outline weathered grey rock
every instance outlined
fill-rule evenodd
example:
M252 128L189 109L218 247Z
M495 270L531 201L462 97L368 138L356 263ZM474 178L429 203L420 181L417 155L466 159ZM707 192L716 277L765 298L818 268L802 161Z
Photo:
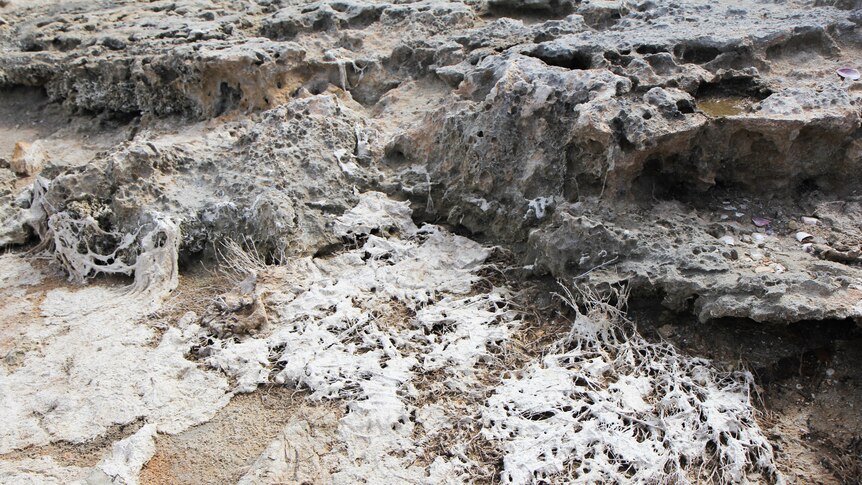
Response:
M742 193L760 201L776 197L791 201L814 190L840 198L856 192L862 180L862 160L856 139L860 135L859 90L834 76L830 57L857 51L857 34L846 22L847 13L828 9L775 10L763 4L728 10L721 22L706 20L710 35L703 35L704 25L690 26L684 11L696 17L722 7L690 3L660 8L648 4L604 30L576 33L538 44L525 43L483 57L480 61L437 70L448 84L460 80L455 100L413 131L396 137L387 149L388 159L405 169L405 187L416 165L424 166L432 183L428 195L436 206L425 217L442 217L471 231L519 245L526 243L525 263L559 277L586 274L584 282L610 283L594 266L607 264L614 280L665 293L667 306L679 311L693 309L704 320L729 316L775 321L861 317L860 295L843 283L828 277L816 291L801 283L821 273L822 263L795 247L787 272L744 287L780 288L785 297L752 297L738 286L751 279L746 270L718 253L717 239L709 234L710 217L683 222L686 212L701 206L696 199ZM640 209L651 201L676 199L688 203L660 216L671 218L667 228L655 227L653 216ZM856 282L861 275L856 265L832 267L832 273ZM690 251L707 240L716 248L693 259ZM612 205L620 222L598 209ZM536 205L547 206L545 217L538 217Z
M183 138L142 136L140 141L131 142L93 160L88 167L63 174L52 180L38 202L46 210L39 225L59 214L65 214L73 220L94 220L101 229L78 234L98 254L110 254L120 243L115 234L137 234L140 226L154 214L169 218L181 228L182 240L179 249L183 257L217 249L228 240L253 246L265 257L280 259L293 255L311 254L340 240L328 227L354 201L353 184L367 185L363 178L367 171L360 164L357 139L372 135L364 120L344 102L333 95L320 95L293 101L279 108L260 114L255 120L227 124L194 141ZM28 217L12 218L5 224L3 244L21 243L29 231L39 235L46 244L52 242ZM122 253L133 261L135 252Z
M780 323L806 320L859 319L862 314L862 293L859 267L809 254L791 232L781 231L772 235L756 232L756 227L746 218L733 216L739 208L727 212L720 206L693 211L677 203L660 202L651 207L613 215L605 211L569 209L581 215L574 217L567 211L558 209L547 226L530 233L528 253L554 274L584 275L578 279L598 286L628 284L648 298L660 298L665 307L678 312L692 311L703 321L727 317L747 318L759 321ZM859 211L859 202L848 204L826 204L841 221L819 232L836 245L842 240L858 244L858 236L844 235L846 228L858 235L858 222L849 222ZM735 241L732 250L720 240L729 234ZM775 221L783 225L791 215L784 213Z
M781 274L762 265L749 269L743 247L723 248L717 237L746 235L741 228L716 230L714 225L758 215L746 210L723 212L711 200L744 197L764 209L772 199L792 219L824 200L848 201L862 181L859 85L833 75L837 67L854 64L860 50L859 15L842 2L652 2L486 1L401 3L376 1L204 2L190 0L139 5L27 4L7 11L1 37L0 83L43 87L49 97L79 111L113 113L145 120L132 143L100 158L81 174L59 174L47 196L64 208L102 218L106 227L134 230L142 210L161 210L182 221L184 255L197 254L212 241L246 235L271 253L315 252L335 241L324 234L327 217L344 209L355 183L412 198L419 219L441 219L497 242L509 244L534 271L597 285L628 281L640 292L661 294L669 308L694 311L704 319L733 316L775 321L856 317L857 239L834 245L826 238L806 252L782 240ZM269 109L252 127L242 122L203 129L201 140L161 142L146 129L157 117L224 118ZM825 258L836 276L819 282L835 296L820 306L804 278L818 275ZM741 284L785 289L782 299L752 298ZM847 217L825 229L856 232L859 222ZM27 231L6 225L7 241L23 241ZM302 118L305 107L314 105L319 115ZM649 207L674 200L656 214ZM788 227L769 228L783 238Z

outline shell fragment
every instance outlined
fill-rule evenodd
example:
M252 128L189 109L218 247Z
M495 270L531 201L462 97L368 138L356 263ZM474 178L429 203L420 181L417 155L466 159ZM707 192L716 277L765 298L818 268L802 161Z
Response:
M860 80L860 72L856 69L844 67L839 69L836 71L839 76L844 79L848 79L853 81Z
M769 225L770 221L767 219L760 217L753 217L752 220L753 224L758 227L764 227Z
M796 233L795 237L799 242L803 242L808 239L813 237L813 235L806 232L801 231Z

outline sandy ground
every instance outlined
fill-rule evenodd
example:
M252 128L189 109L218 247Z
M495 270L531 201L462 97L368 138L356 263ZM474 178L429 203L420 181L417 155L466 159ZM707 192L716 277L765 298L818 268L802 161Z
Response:
M157 452L141 472L141 484L208 484L237 483L246 473L274 438L278 437L286 426L299 422L327 422L332 429L340 414L337 408L324 404L316 406L306 401L307 394L282 387L260 388L251 394L238 395L209 422L174 436L161 436L156 440Z

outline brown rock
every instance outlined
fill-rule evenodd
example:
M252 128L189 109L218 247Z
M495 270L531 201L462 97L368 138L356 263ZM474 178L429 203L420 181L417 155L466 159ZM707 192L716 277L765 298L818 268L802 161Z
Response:
M27 176L33 175L41 171L45 161L45 154L39 142L31 143L20 141L15 145L11 159L9 163L10 168L17 174Z

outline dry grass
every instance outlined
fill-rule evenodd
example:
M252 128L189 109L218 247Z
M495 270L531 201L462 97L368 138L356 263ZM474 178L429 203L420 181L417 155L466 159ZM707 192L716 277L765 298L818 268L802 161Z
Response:
M202 263L198 263L179 275L179 285L165 300L157 312L150 314L147 318L148 324L156 330L157 335L153 342L157 344L165 330L174 325L188 312L193 312L198 316L202 315L214 298L232 289L235 285L235 279L230 275L217 269L210 269Z

